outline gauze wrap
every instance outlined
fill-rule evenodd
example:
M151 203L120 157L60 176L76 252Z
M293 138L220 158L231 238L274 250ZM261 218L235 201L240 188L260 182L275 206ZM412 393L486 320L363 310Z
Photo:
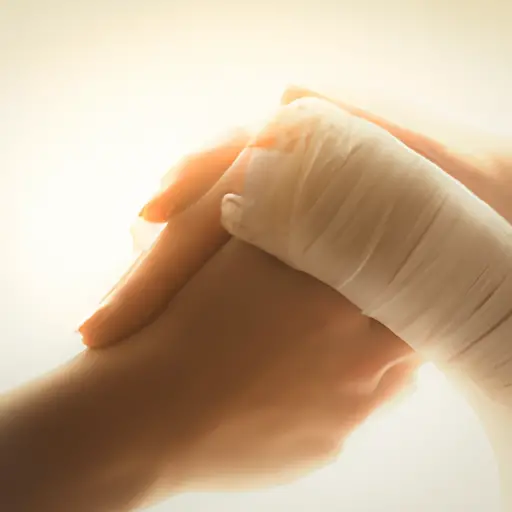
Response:
M355 117L325 101L308 97L281 107L241 154L230 170L244 173L242 193L225 195L222 204L222 224L232 235L269 253L290 266L313 276L336 290L361 309L362 313L382 323L419 353L444 368L468 377L494 398L511 403L512 391L512 228L504 219L457 181L377 126Z

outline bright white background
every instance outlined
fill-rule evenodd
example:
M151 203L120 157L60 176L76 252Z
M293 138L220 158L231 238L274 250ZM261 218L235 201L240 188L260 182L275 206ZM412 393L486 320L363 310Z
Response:
M87 2L56 0L0 0L0 231L2 238L0 277L0 389L5 390L56 365L81 350L73 329L132 257L128 228L137 210L158 184L158 179L176 157L225 126L252 118L272 104L289 81L318 86L391 112L397 101L425 112L506 135L512 131L512 73L506 57L512 55L512 39L507 33L512 23L512 6L506 1L465 0L393 0L250 2L171 0L91 0ZM432 368L424 370L417 394L393 413L371 423L356 435L340 463L292 486L250 495L195 495L179 497L154 509L189 512L209 510L232 511L381 511L494 512L497 508L497 479L494 459L487 439L471 410Z

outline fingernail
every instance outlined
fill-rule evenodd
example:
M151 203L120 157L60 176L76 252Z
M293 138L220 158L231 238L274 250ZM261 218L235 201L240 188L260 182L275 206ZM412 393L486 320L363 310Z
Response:
M149 220L155 217L159 218L171 212L163 211L162 205L170 210L173 208L168 205L166 199L163 192L158 192L145 204L139 213L139 217Z
M151 197L149 201L147 201L140 211L138 217L143 217L149 213L148 210L150 210L153 204L158 201L162 194L162 191L158 191Z
M91 318L95 317L94 311L93 314L89 313L83 317L77 329L76 330L77 333L83 335L83 332L84 328L88 326L90 322Z
M89 319L85 321L78 327L76 332L82 336L82 338L87 335L87 331L88 331L90 326L90 322Z
M151 201L144 206L139 214L139 218L140 218L148 222L154 222L156 221L163 222L162 218L165 219L168 217L163 212L162 214L161 208L158 208L153 205L153 201Z
M91 315L87 317L82 321L77 330L82 336L89 335L95 331L102 322L104 316L105 304L102 302L95 312Z
M221 222L224 228L231 234L236 235L242 222L242 214L243 210L242 205L242 198L238 195L229 193L224 196L221 203Z
M97 337L99 330L99 324L102 322L98 322L97 314L92 317L81 324L78 329L78 332L81 337L83 344L88 347L93 347L98 346L98 341Z

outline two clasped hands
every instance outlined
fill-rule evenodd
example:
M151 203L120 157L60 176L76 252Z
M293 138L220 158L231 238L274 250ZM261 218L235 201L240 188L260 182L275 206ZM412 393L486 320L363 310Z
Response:
M331 461L338 455L344 440L370 414L403 389L421 362L408 346L380 324L364 316L338 293L307 275L299 273L253 247L229 237L220 224L220 200L230 189L223 175L248 141L249 134L239 129L215 147L185 158L177 167L172 183L146 205L141 214L148 221L168 223L158 240L109 295L102 307L79 328L88 349L64 366L2 398L0 405L0 498L2 509L12 511L127 511L182 491L251 488L289 481ZM509 215L504 189L498 181L503 175L459 156L438 142L339 102L339 106L378 124L468 186L505 216ZM317 93L292 87L283 95L283 103Z

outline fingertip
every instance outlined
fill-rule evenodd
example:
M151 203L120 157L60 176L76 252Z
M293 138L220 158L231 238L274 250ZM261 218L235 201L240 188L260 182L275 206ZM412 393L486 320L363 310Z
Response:
M78 326L77 332L81 337L82 344L89 348L94 348L102 344L102 337L98 336L98 332L101 332L101 326L103 322L103 318L102 309L97 310L92 316L83 321L79 327Z
M143 207L139 213L139 217L145 221L153 223L164 223L168 221L173 212L172 204L167 204L166 200L167 198L162 194L153 199Z
M87 329L79 329L79 333L81 337L81 341L84 346L88 349L96 349L105 348L113 343L105 336L98 336L98 331L91 331Z
M80 336L80 340L83 346L87 348L94 348L95 346L94 338L90 336L90 333L88 333L87 329L83 329L81 325L77 330L77 334Z
M81 339L82 345L88 349L94 349L95 347L94 341L87 337L82 335Z
M89 330L89 325L91 320L96 314L91 315L93 316L86 317L86 319L81 322L77 328L76 327L75 333L83 337L86 336Z
M82 344L88 348L92 348L95 344L94 342L94 338L89 331L87 321L80 325L76 331L76 333L80 336Z

